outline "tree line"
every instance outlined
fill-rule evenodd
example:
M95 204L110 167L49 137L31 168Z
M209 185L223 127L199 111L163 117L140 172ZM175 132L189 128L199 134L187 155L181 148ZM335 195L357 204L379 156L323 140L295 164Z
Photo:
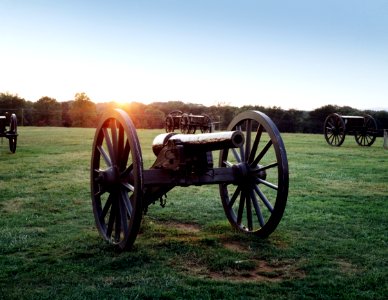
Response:
M376 118L381 136L383 128L388 128L388 111L361 110L347 106L326 105L311 111L305 111L293 109L285 110L280 107L266 107L261 105L236 107L223 103L211 106L191 103L185 103L181 101L155 102L147 105L139 102L132 102L124 104L119 104L114 102L94 103L84 92L75 94L74 99L60 103L56 99L46 96L42 97L35 102L25 100L17 95L6 93L0 93L0 115L14 112L17 116L19 126L53 126L76 127L95 127L98 119L104 112L117 107L126 111L130 116L136 128L154 129L165 127L165 117L172 111L177 110L197 115L206 114L213 120L216 129L224 130L235 116L239 113L248 110L260 110L269 116L279 128L280 132L322 133L324 120L330 114L336 112L343 115L360 115L369 114Z

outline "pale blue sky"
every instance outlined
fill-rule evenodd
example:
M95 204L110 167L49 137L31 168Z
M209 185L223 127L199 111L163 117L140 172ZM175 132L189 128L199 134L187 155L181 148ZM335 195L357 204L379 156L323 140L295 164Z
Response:
M61 101L73 99L76 92L84 92L95 102L112 101L138 101L147 103L174 100L211 105L222 102L237 106L252 104L311 110L327 104L347 105L361 109L388 109L388 0L293 0L254 1L250 0L190 0L96 1L0 0L0 92L10 92L33 102L46 95Z

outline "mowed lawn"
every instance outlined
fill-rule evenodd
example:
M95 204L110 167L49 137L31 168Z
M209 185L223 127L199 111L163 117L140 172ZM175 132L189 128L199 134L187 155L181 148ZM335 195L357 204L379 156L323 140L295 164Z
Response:
M0 140L0 299L386 299L388 295L388 220L388 150L383 149L383 138L378 138L372 147L359 147L352 136L347 136L343 145L338 148L329 146L322 135L283 134L289 162L290 184L288 201L284 217L276 230L269 238L262 240L246 236L232 230L223 212L217 186L199 186L173 189L168 195L166 208L162 208L158 203L150 206L132 251L120 253L100 237L95 226L89 191L89 168L94 129L30 127L19 127L19 138L15 155L9 153L7 139ZM152 139L164 130L137 130L141 142L145 168L149 168L155 158L151 149Z

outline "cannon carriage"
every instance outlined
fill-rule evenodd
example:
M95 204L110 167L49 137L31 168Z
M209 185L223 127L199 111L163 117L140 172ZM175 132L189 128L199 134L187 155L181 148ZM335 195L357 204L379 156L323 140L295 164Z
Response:
M166 118L165 122L165 126L166 132L174 132L175 129L180 129L182 133L187 134L194 134L198 128L203 133L207 133L212 131L212 121L210 117L206 114L200 115L195 115L186 113L182 113L180 110L176 110L169 113Z
M164 205L165 195L176 186L188 187L192 185L218 185L223 209L230 224L239 231L261 237L266 237L274 231L281 220L286 204L288 192L288 164L285 147L277 127L268 116L258 111L248 111L240 114L234 118L225 132L195 134L185 134L167 133L156 136L153 142L153 151L156 157L155 161L150 169L144 170L141 150L137 133L129 116L123 110L117 109L105 114L99 122L96 131L93 144L91 162L91 196L94 216L97 228L103 238L123 250L131 248L139 231L141 220L149 205L158 201ZM220 151L218 166L214 166L213 151Z
M11 114L10 117L8 113L4 114L6 115L0 115L0 138L4 137L8 139L9 143L9 148L12 153L15 153L17 144L17 135L18 137L17 128L17 118L15 114ZM7 131L7 128L7 124L9 124L9 127Z
M345 139L346 134L354 135L356 141L358 145L363 146L371 146L375 142L378 132L377 124L375 120L371 115L359 116L350 116L340 115L337 113L333 113L328 115L324 123L324 135L326 140L329 145L336 146L338 147L342 145Z

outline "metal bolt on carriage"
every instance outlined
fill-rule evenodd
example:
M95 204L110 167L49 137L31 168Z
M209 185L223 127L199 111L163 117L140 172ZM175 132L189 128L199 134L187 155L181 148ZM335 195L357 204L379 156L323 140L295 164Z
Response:
M375 142L377 135L378 130L376 121L371 115L359 116L350 116L340 115L337 113L333 113L328 115L324 123L324 135L326 140L329 145L336 146L338 147L342 145L345 139L346 134L354 135L356 141L358 145L363 146L371 146Z
M10 117L8 113L4 114L6 115L1 115L0 118L0 138L4 137L8 139L9 143L9 148L12 153L15 153L16 149L18 132L17 134L17 118L15 114L11 114ZM9 127L7 131L7 128L7 124L9 124Z
M100 235L107 241L123 250L130 249L136 239L143 215L147 210L148 206L156 202L165 205L165 195L176 186L187 187L194 185L218 185L221 202L228 221L238 231L260 237L267 237L276 229L283 215L287 200L289 180L288 163L286 152L281 136L276 126L269 117L259 111L246 111L236 116L224 132L193 134L164 133L156 136L153 142L152 149L156 157L155 161L148 171L143 168L142 152L135 127L126 112L116 109L105 114L99 121L94 138L91 160L91 197L95 222ZM213 151L219 151L218 166L214 166Z

